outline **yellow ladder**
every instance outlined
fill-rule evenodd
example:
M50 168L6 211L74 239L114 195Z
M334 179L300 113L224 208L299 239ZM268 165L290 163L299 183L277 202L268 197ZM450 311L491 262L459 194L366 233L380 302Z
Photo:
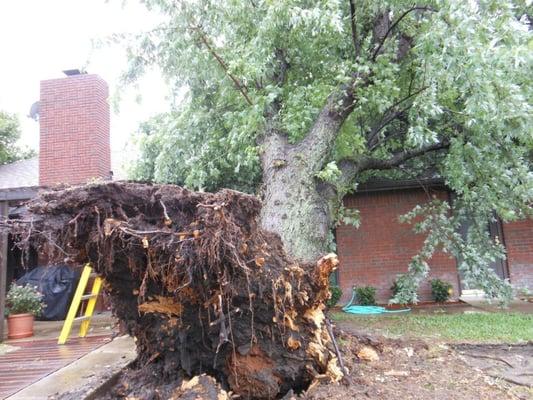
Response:
M91 320L97 300L99 294L102 286L103 280L101 277L92 274L92 268L88 262L84 267L75 293L62 329L58 340L58 344L65 344L70 334L72 327L73 321L82 321L79 332L79 337L85 337L89 329ZM80 317L76 317L81 302L88 300L84 315ZM94 282L90 294L84 295L89 279L93 276L95 276Z

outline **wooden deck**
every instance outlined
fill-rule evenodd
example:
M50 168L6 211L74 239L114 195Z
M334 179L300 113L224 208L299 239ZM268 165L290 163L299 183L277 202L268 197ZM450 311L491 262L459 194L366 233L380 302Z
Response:
M111 335L102 335L100 336L91 336L84 338L72 338L64 345L57 345L57 339L46 339L11 343L9 344L15 346L19 349L0 355L0 399L4 399L57 370L69 364L95 349L110 341Z

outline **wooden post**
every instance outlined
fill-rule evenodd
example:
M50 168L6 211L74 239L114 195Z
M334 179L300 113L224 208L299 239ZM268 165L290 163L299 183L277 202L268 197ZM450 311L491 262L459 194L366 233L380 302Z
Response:
M7 270L8 248L8 232L0 232L0 342L2 342L4 337L4 323L5 303L7 279ZM0 201L0 219L7 219L9 212L9 206L7 201Z

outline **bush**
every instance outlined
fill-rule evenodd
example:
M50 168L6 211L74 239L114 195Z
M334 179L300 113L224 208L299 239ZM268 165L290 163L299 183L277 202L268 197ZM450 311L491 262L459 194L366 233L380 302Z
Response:
M443 302L447 301L453 292L453 287L451 283L444 281L440 279L433 279L431 281L432 295L435 301L439 302Z
M34 287L29 285L23 286L13 283L8 292L6 298L6 310L8 315L10 315L30 313L37 317L42 311L44 304L42 301L43 295Z
M371 286L366 286L364 287L359 287L355 289L357 300L357 302L361 305L365 306L374 305L376 304L375 296L376 292L375 288Z
M327 306L330 307L334 307L338 302L342 296L342 291L340 287L336 286L330 286L330 291L331 295L330 299L327 302Z
M393 293L393 297L388 303L405 304L410 304L418 302L417 291L418 287L408 275L403 274L399 274L390 289Z

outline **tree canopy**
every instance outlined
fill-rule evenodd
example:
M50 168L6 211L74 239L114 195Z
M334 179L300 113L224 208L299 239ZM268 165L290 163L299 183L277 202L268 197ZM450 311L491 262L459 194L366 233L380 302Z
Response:
M162 12L166 20L154 30L140 34L130 42L130 68L125 77L130 82L151 65L158 65L177 89L187 87L186 99L174 109L147 122L140 133L141 158L133 170L134 177L183 184L191 188L212 190L223 186L256 193L266 183L264 158L272 138L280 138L292 158L304 160L313 179L329 186L334 194L328 201L337 218L346 215L339 200L370 176L386 173L393 177L414 176L431 168L458 197L452 205L436 202L416 208L406 219L422 218L415 228L428 234L424 248L411 264L405 294L415 287L428 273L427 259L439 247L461 256L460 268L469 280L482 284L487 293L497 296L509 294L509 285L498 280L486 265L505 250L487 235L487 221L498 216L507 221L532 216L533 180L531 157L533 147L532 110L533 43L527 11L530 1L487 0L458 2L449 0L422 1L414 5L411 1L330 0L318 1L144 0L148 8ZM464 238L456 232L466 218L474 222Z
M33 156L34 152L27 150L21 149L16 143L20 136L20 129L19 122L15 115L10 114L6 112L0 111L0 165L6 164L18 160L28 158Z

